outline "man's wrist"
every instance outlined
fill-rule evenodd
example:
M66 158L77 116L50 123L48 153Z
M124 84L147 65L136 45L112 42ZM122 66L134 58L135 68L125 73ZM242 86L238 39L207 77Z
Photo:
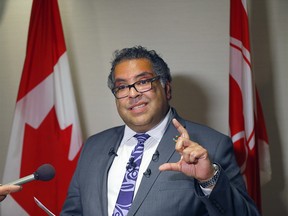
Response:
M206 181L202 182L198 181L199 185L203 188L209 188L215 186L219 177L220 173L220 169L218 165L213 163L214 170L215 168L214 174L211 178Z

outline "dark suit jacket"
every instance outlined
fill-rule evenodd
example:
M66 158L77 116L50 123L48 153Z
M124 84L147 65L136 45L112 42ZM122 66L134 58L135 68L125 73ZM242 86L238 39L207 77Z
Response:
M158 146L159 157L150 161L149 168L151 171L151 175L143 176L141 183L128 215L145 216L196 216L209 215L216 216L221 215L234 216L259 215L259 214L253 202L247 194L244 182L234 157L232 142L228 137L207 127L187 121L179 117L173 109L173 116L186 128L190 135L190 139L200 144L208 150L210 158L213 162L219 164L221 169L220 176L215 187L209 197L204 196L196 180L181 173L172 171L159 172L158 167L165 162L175 162L179 161L180 156L175 150L175 143L172 139L179 134L171 122L166 131ZM115 156L111 152L111 148L117 150L122 139L124 130L124 126L120 126L99 133L90 137L84 146L77 167L70 185L67 198L63 207L61 215L107 216L107 174Z

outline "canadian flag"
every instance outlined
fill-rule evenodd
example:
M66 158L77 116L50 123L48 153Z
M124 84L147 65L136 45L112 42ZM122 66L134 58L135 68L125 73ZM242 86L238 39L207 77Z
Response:
M268 139L260 101L254 81L251 62L251 53L249 37L249 24L246 0L230 0L230 69L229 82L230 86L229 105L229 119L230 131L233 143L237 161L241 169L249 194L254 200L261 211L261 186L271 179L271 172L270 157Z
M41 165L45 163L50 163L55 167L56 173L55 178L49 182L36 181L25 184L22 191L12 194L1 204L1 211L2 215L16 216L27 215L46 215L43 210L38 207L34 201L33 196L38 199L50 210L58 216L66 197L67 190L78 159L80 150L82 145L82 140L74 95L71 78L61 21L57 0L33 0L27 45L26 56L16 104L14 118L10 140L4 174L3 182L6 183L31 174Z

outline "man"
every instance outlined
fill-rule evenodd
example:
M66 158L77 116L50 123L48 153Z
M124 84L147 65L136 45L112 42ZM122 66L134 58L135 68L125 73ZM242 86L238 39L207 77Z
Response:
M69 189L67 199L63 207L62 215L94 215L105 216L118 215L157 216L161 215L170 216L233 215L259 215L254 203L247 194L243 180L235 160L231 139L207 127L187 121L181 118L169 104L171 97L171 77L169 68L163 59L159 57L155 51L149 51L140 46L116 51L108 81L108 85L114 95L118 113L126 125L109 129L90 137L85 144ZM140 141L137 135L141 136Z
M0 185L0 202L1 202L5 199L8 194L20 191L22 188L22 186L16 185Z

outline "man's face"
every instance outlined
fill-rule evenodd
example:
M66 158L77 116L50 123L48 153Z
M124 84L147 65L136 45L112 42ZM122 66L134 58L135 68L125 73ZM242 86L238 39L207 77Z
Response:
M130 88L128 96L124 98L120 99L116 99L116 104L118 112L120 116L127 125L133 130L137 132L146 132L151 129L155 126L164 118L167 113L169 106L168 102L171 97L170 92L170 84L166 84L166 89L161 85L160 80L152 82L152 90L142 93L137 92L134 87ZM115 87L122 85L129 85L134 83L140 80L145 80L156 76L152 69L152 65L149 60L142 58L144 59L140 59L126 60L119 63L115 68Z

